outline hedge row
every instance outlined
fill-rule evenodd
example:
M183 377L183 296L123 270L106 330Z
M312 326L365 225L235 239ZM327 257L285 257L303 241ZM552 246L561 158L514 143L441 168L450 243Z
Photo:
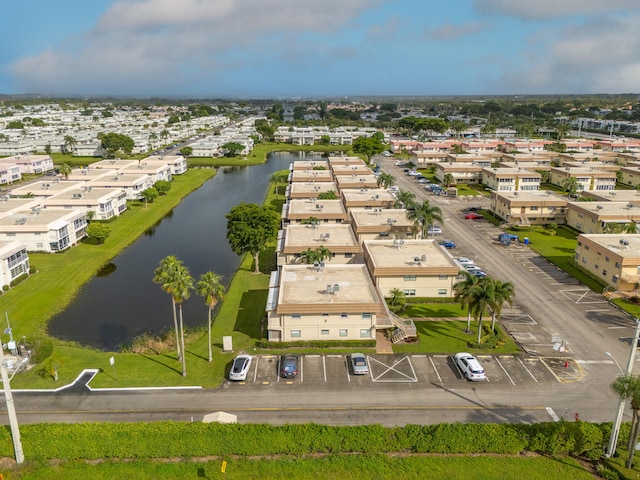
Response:
M172 422L132 423L36 424L21 426L21 435L25 457L29 460L44 461L54 459L151 458L239 455L298 455L318 453L375 453L394 452L471 454L476 453L516 454L527 451L545 454L570 454L599 458L610 431L610 424L593 424L582 422L562 422L527 425L495 424L443 424L423 426L411 425L403 427L389 428L378 425L337 427L313 424L276 426L257 424L215 424ZM13 457L13 450L9 427L0 428L0 457ZM621 435L620 441L624 443L628 425Z
M274 342L268 341L260 341L256 342L256 348L273 349L279 350L293 348L342 348L346 347L351 348L363 347L372 348L376 346L376 340L350 340L346 341L336 340L311 340L309 341Z

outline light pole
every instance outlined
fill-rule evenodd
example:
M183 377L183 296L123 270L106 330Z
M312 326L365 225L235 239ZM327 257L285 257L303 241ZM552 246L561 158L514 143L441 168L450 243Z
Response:
M4 355L3 348L0 341L0 373L3 385L4 394L7 411L15 454L16 461L19 465L25 460L21 441L18 422L12 395L7 369L4 363Z
M621 396L615 420L613 425L609 442L605 456L609 458L615 456L616 447L626 400ZM634 360L638 342L638 338L640 333L640 320L634 317L635 325L635 330L631 345L629 357L627 365L626 372L623 372L618 363L615 359L609 352L605 352L606 355L613 359L618 368L623 375L631 375L632 373Z

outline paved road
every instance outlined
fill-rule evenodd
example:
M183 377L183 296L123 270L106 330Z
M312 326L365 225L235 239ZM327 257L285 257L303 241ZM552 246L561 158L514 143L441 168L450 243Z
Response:
M503 311L504 325L525 349L528 355L481 358L490 380L476 384L463 380L447 357L422 355L402 356L370 356L371 373L367 378L349 375L345 356L304 356L302 377L289 382L278 379L272 358L259 357L247 383L224 383L219 389L111 391L93 391L85 385L86 375L74 385L57 393L14 393L19 422L150 421L165 419L199 422L205 414L221 410L237 414L240 423L264 422L274 424L313 422L345 425L378 423L386 425L421 424L453 421L510 422L533 422L575 418L576 412L582 420L601 422L613 420L618 401L608 388L619 369L603 352L610 351L623 366L628 355L633 328L632 320L522 245L504 248L495 241L500 230L485 221L464 220L462 210L469 206L488 206L487 200L449 199L428 194L413 180L396 167L393 160L381 157L378 161L384 170L396 176L396 183L401 189L414 191L420 200L427 198L442 209L445 219L442 238L450 238L457 243L455 254L473 257L491 276L513 282L516 287L515 306ZM563 345L565 352L554 351L553 345Z

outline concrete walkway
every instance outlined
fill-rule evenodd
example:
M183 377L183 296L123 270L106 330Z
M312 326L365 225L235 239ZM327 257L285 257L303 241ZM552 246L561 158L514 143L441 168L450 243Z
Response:
M385 332L381 331L376 331L376 353L381 354L393 354L393 349L391 341L386 337Z

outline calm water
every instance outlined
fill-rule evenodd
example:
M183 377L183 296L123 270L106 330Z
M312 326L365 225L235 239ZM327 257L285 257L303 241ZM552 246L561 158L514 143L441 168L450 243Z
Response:
M322 158L318 153L272 153L267 163L255 166L221 168L217 175L187 197L166 217L104 268L101 276L97 276L85 285L72 304L63 312L52 319L49 325L49 333L55 337L106 350L112 350L145 332L158 333L168 327L173 328L173 320L170 297L152 280L154 270L166 255L175 255L185 263L196 281L202 273L210 270L222 275L224 284L228 284L239 264L239 257L230 250L226 238L226 212L239 203L262 203L271 173L286 168L295 160ZM189 326L207 325L207 308L202 297L193 294L183 305L184 322Z

